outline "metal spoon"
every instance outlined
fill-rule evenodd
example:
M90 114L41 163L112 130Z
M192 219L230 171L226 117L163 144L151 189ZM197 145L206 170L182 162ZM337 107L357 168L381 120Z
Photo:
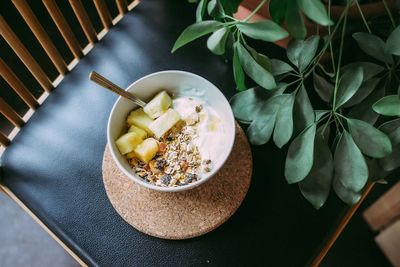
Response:
M146 103L131 93L127 91L116 85L101 75L94 71L89 74L89 79L93 81L102 87L107 89L117 94L130 100L141 107L145 107Z

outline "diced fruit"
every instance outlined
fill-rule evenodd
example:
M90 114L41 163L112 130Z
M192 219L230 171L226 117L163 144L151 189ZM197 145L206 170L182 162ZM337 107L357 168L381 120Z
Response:
M135 154L137 158L146 163L148 163L156 154L158 150L158 142L153 138L147 138L139 145L134 149Z
M155 96L143 109L146 114L152 118L155 119L159 117L171 106L172 102L172 101L170 97L167 92L163 91L162 91Z
M153 134L149 128L147 127L154 121L142 110L144 109L140 108L139 109L132 111L129 115L127 119L127 123L130 125L134 125L143 129L148 133L151 135Z
M147 136L147 132L144 130L134 125L133 125L129 128L128 132L134 132L138 134L142 139L145 139Z
M180 120L180 117L179 113L172 109L168 109L165 113L154 121L149 125L149 128L157 138L160 138L170 129Z
M128 132L117 139L115 142L121 154L126 154L134 150L143 140L137 133L133 132Z
M130 152L125 155L127 159L131 159L135 157L135 154L133 150L132 152Z

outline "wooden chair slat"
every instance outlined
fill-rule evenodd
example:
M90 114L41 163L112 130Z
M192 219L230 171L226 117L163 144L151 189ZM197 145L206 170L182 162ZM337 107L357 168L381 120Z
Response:
M0 57L0 74L3 78L10 86L19 96L30 108L35 109L40 105L32 94L15 74Z
M97 11L99 15L103 25L106 30L108 30L113 26L112 22L112 18L110 13L104 1L105 0L93 0L94 3Z
M37 62L28 51L27 49L12 30L4 19L4 17L0 15L0 33L5 40L10 46L25 65L42 87L45 91L49 92L54 88L50 80L42 69Z
M130 11L134 9L140 2L140 0L136 0L132 1L132 2L128 4L128 11Z
M24 121L18 114L19 113L15 112L13 108L7 104L4 99L0 97L0 112L15 126L19 128L23 126L25 122Z
M6 136L1 132L0 133L0 144L4 146L8 146L10 142L9 138Z
M43 0L43 3L53 20L61 34L66 43L74 56L74 57L78 59L83 57L82 49L76 37L70 27L59 8L54 0Z
M53 63L60 74L64 74L68 71L67 66L64 60L47 33L42 26L30 7L25 0L12 0L13 3L39 42Z
M128 5L126 0L116 0L116 4L119 12L122 16L123 15L128 11Z
M91 22L89 17L80 0L69 0L69 2L81 26L83 30L85 35L90 43L93 44L98 41L97 35L92 23Z
M400 197L399 199L400 191L400 182L398 182L369 207L365 210L363 214L364 218L373 230L377 231L384 228L389 224L393 222L395 219L400 218Z

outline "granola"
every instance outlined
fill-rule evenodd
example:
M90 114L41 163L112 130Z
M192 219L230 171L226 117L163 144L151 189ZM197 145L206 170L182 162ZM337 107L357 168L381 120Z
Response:
M136 174L144 180L152 184L159 186L165 186L175 187L192 183L200 179L200 175L202 171L207 172L211 171L211 160L208 159L204 160L202 159L197 146L193 144L193 139L197 137L197 124L188 125L183 121L181 121L162 137L158 143L159 149L155 157L147 164L134 158L128 160Z

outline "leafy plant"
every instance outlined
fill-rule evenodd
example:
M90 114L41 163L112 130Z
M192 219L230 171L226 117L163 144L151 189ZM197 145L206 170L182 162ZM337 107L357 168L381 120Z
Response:
M215 0L199 0L196 12L196 23L185 29L174 44L172 52L200 37L211 33L206 45L213 54L232 56L233 74L238 92L231 100L232 109L238 121L248 125L247 132L250 143L260 146L272 140L280 148L288 146L284 172L288 184L298 183L302 195L317 209L323 206L332 187L340 199L350 205L358 201L366 184L385 178L387 174L400 166L400 118L391 119L385 116L400 116L400 28L390 10L386 8L388 20L393 30L388 36L374 35L358 1L354 0L344 1L343 12L334 24L330 16L331 2L325 6L320 0L263 0L244 20L237 20L233 15L241 1ZM345 38L349 31L348 13L351 6L357 7L365 28L350 31L357 46L355 50L362 52L362 58L343 64L344 46L349 40ZM273 43L290 35L292 39L286 50L286 58L273 59L257 51L247 43L249 38ZM306 36L305 17L326 29L326 36ZM250 21L251 17L268 3L272 20ZM247 76L258 85L247 89ZM323 110L314 108L323 105ZM308 97L310 93L319 97ZM322 61L328 55L330 60ZM381 1L387 7L386 0Z

